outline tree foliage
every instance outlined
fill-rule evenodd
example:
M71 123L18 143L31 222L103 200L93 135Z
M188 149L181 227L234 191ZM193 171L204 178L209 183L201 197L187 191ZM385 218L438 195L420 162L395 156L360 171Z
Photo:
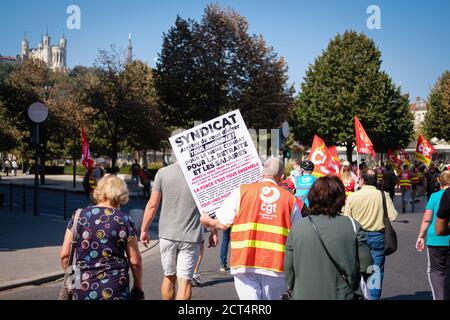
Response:
M223 9L216 5L208 5L200 22L177 17L175 24L164 36L155 74L155 84L161 104L161 111L168 124L175 126L190 126L197 120L206 121L228 111L240 109L248 125L257 128L271 128L278 127L282 121L286 119L291 105L292 88L287 86L287 67L283 59L278 57L271 47L267 46L262 37L248 34L248 21L233 9Z
M90 135L93 148L98 153L106 152L111 158L112 166L116 165L118 152L123 148L128 145L142 150L146 148L157 148L161 140L165 135L161 118L155 96L152 75L152 71L149 66L140 61L134 61L130 63L126 63L125 55L111 46L111 50L101 50L92 70L84 69L79 69L75 75L78 91L78 103L90 110L89 121L87 127L91 129Z
M431 139L435 137L450 142L450 71L446 70L441 76L433 88L428 98L428 110L425 116L423 125L423 129L427 138Z
M394 84L386 72L381 70L381 53L373 41L363 34L352 31L347 31L331 40L328 46L309 68L307 72L294 108L291 114L291 123L295 134L295 138L306 145L310 145L315 134L321 136L328 145L338 145L347 147L347 156L350 160L355 141L354 122L354 116L358 116L361 122L372 141L377 152L385 152L390 148L394 149L405 146L409 143L413 130L413 116L409 109L408 96L402 94L400 88Z
M84 113L75 100L75 94L77 90L72 79L65 74L51 71L43 61L30 58L20 62L1 84L0 103L4 108L4 118L10 125L15 135L17 142L14 146L19 148L22 158L26 157L30 147L30 138L33 125L28 116L28 109L31 104L37 102L42 102L48 107L49 111L48 119L40 125L41 152L43 156L43 162L47 159L61 159L71 155L73 148L72 138L74 129L78 128L84 119Z

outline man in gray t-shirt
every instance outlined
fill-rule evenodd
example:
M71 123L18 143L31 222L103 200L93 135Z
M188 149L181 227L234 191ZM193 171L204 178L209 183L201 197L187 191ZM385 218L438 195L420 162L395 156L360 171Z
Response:
M153 186L151 197L146 207L141 230L141 242L147 245L150 239L148 229L156 214L158 208L161 202L161 210L159 222L159 229L161 260L164 271L164 276L161 290L162 300L186 300L191 298L191 282L195 266L199 257L202 238L200 219L200 215L190 191L189 187L185 180L180 166L176 163L161 169L157 172ZM211 233L210 246L217 246L217 232ZM176 282L178 289L175 295Z

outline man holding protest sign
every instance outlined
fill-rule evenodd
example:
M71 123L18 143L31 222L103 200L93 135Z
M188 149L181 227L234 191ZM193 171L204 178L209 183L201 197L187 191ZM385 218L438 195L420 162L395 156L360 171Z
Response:
M145 210L141 231L141 242L148 246L150 238L148 229L156 214L162 198L162 203L159 224L159 229L161 260L164 272L164 276L161 288L162 300L187 300L191 299L193 273L199 257L202 238L202 233L200 221L200 215L178 162L159 170L156 175L150 199ZM210 245L215 247L218 243L216 230L210 236ZM173 154L172 158L177 159Z

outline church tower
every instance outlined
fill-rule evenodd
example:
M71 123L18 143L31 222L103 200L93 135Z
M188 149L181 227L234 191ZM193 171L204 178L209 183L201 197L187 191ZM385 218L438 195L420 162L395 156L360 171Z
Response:
M128 49L127 62L130 63L131 63L133 58L132 51L133 47L132 46L131 33L129 33L128 44Z
M22 47L21 54L22 58L26 57L30 57L41 60L46 63L48 67L55 71L64 72L64 73L69 71L67 64L67 39L65 38L64 31L62 36L59 40L59 44L55 45L51 45L51 39L49 35L48 36L48 29L44 37L41 33L41 40L37 48L29 48L29 44L26 35L22 42Z
M43 38L43 52L42 50L43 56L43 61L49 65L51 65L52 61L52 54L50 44L50 38L48 34L48 29L46 33L46 34Z
M64 32L63 35L61 39L60 40L60 54L61 54L59 63L61 67L63 70L67 69L67 40L65 37Z
M22 60L26 59L29 55L29 42L27 38L27 34L25 31L25 35L23 41L22 39L21 52L21 56Z

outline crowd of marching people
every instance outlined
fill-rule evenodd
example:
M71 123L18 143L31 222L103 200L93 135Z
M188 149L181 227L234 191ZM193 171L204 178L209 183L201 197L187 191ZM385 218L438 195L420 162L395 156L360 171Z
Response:
M206 240L210 248L219 244L218 230L223 230L220 264L220 271L232 273L238 298L246 300L313 299L346 300L363 299L376 300L381 298L386 256L396 251L396 244L391 248L392 227L389 221L395 221L398 215L393 202L396 192L400 192L403 214L410 207L414 211L420 195L427 196L427 203L416 245L418 252L428 248L428 272L434 299L450 299L450 252L448 231L450 171L441 172L432 164L428 167L417 162L397 168L388 164L371 169L363 160L360 164L341 161L340 174L317 176L314 171L315 165L309 160L295 162L289 177L285 177L285 163L278 158L269 158L263 165L262 180L252 184L241 185L226 198L213 217L199 212L179 164L175 163L160 169L156 174L144 215L139 238L133 222L119 208L129 199L126 184L116 176L106 176L97 181L92 196L96 204L77 212L68 225L61 255L61 262L65 271L72 264L78 267L78 286L64 289L71 299L143 299L142 274L142 263L138 248L138 240L148 246L150 239L149 228L160 208L159 231L161 262L164 273L161 286L162 299L191 299L192 284L199 283L198 271ZM134 280L131 291L128 273L130 269ZM139 179L138 171L135 167L134 178Z

